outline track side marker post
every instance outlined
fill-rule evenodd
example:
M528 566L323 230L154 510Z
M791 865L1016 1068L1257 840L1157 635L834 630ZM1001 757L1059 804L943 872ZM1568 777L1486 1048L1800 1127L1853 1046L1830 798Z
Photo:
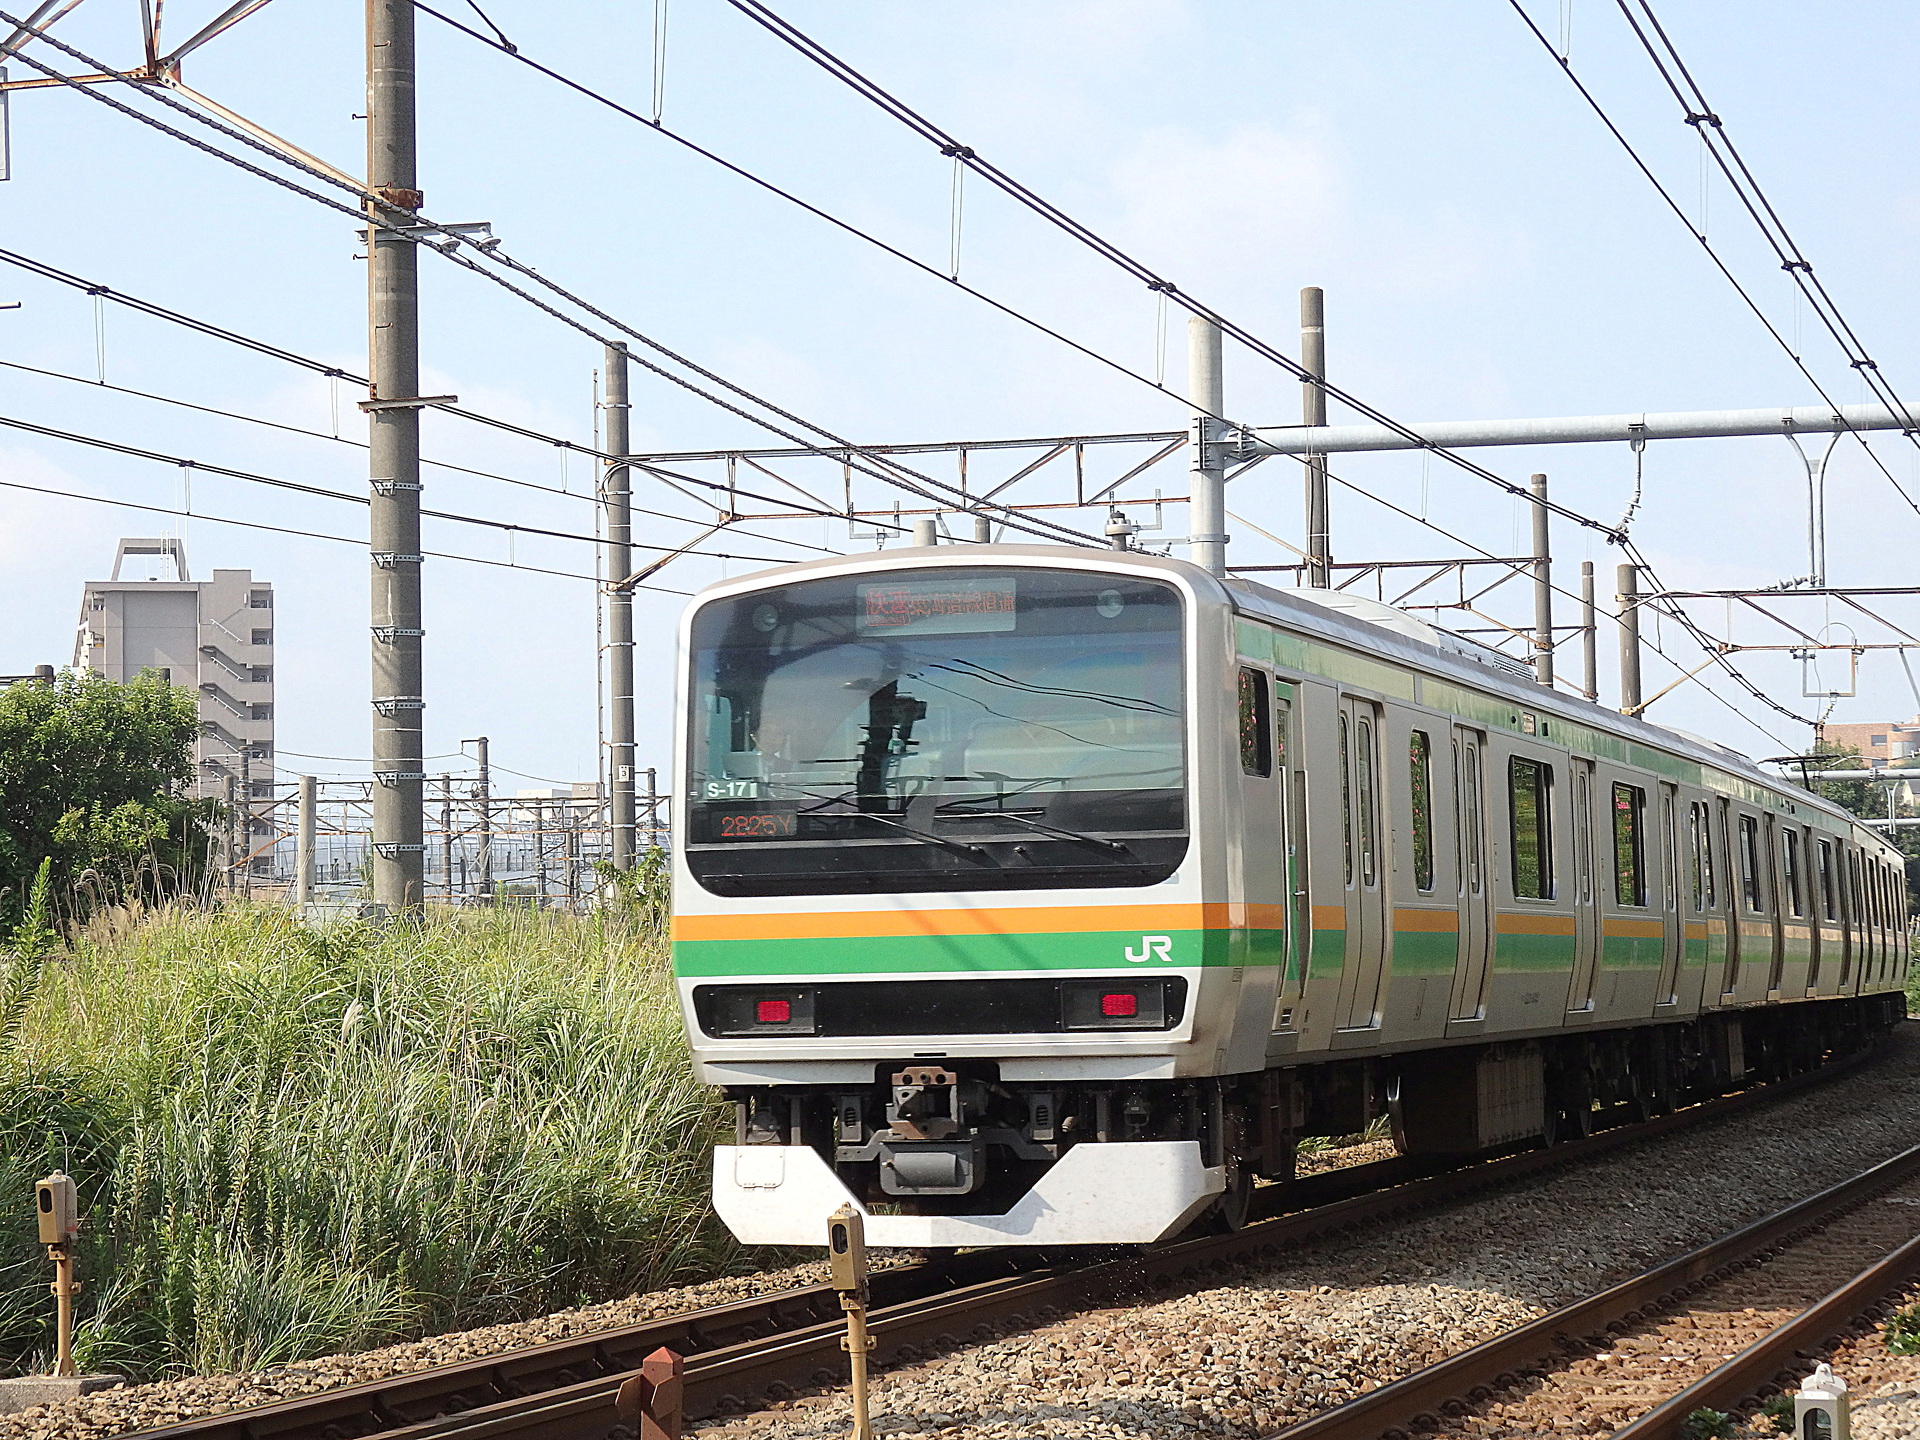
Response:
M873 1440L867 1382L868 1353L874 1348L874 1340L867 1334L868 1268L862 1215L848 1203L829 1216L829 1251L830 1281L846 1314L848 1332L841 1342L850 1357L853 1424L850 1440Z
M1793 1397L1795 1409L1794 1434L1802 1440L1851 1440L1847 1381L1835 1375L1824 1360L1802 1383L1800 1389Z
M616 1397L617 1429L623 1427L629 1440L680 1440L683 1424L683 1356L663 1345L647 1356L639 1370L623 1383Z

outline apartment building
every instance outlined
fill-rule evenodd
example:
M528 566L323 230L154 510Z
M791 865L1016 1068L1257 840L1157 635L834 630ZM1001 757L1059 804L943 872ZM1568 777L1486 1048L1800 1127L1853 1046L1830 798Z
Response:
M192 581L180 539L120 539L109 580L86 582L73 665L117 681L129 680L147 670L156 670L176 685L196 692L200 725L196 757L198 795L270 799L274 792L274 599L272 587L244 569L215 569L208 581Z

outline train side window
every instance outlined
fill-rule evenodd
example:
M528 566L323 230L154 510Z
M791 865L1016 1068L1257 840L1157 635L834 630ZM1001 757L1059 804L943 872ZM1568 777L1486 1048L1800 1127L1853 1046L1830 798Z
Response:
M1761 881L1761 852L1758 835L1758 819L1750 816L1741 816L1738 823L1739 843L1738 847L1741 885L1745 908L1752 913L1763 913Z
M1346 885L1351 886L1354 880L1354 854L1352 816L1350 742L1348 717L1343 713L1339 719L1339 743L1341 818Z
M1357 780L1359 811L1360 864L1362 883L1371 887L1378 880L1377 853L1377 788L1375 778L1375 744L1373 723L1367 719L1358 719L1356 729L1358 753Z
M1271 698L1266 674L1253 669L1243 667L1239 673L1238 726L1240 762L1244 775L1266 777L1272 775L1273 763Z
M1833 871L1832 845L1828 840L1817 840L1817 901L1821 917L1829 921L1837 919L1836 898Z
M1514 755L1509 765L1509 809L1513 888L1517 898L1553 899L1551 831L1552 767L1536 760Z
M1623 783L1612 785L1612 811L1617 903L1623 906L1644 907L1647 903L1644 843L1645 790Z
M1292 701L1284 696L1276 696L1273 704L1274 714L1273 736L1275 769L1285 770L1289 762L1289 742L1291 723Z
M1799 833L1793 829L1785 829L1783 833L1782 863L1785 898L1791 915L1800 916L1805 913L1802 894Z
M1431 744L1429 734L1415 729L1411 732L1409 748L1409 770L1412 824L1413 865L1415 886L1421 893L1434 890L1434 845L1432 803Z

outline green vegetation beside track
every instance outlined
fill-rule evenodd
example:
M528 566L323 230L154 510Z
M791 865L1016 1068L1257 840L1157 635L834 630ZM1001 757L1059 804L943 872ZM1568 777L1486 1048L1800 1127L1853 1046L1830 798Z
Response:
M422 927L307 929L279 908L237 906L211 913L172 908L115 931L102 913L69 950L11 964L0 998L0 1362L14 1369L40 1365L51 1346L49 1266L33 1241L32 1181L59 1166L83 1187L81 1366L149 1376L265 1366L395 1339L506 1320L741 1267L745 1261L707 1210L708 1154L726 1116L690 1075L656 927L511 910L433 914Z

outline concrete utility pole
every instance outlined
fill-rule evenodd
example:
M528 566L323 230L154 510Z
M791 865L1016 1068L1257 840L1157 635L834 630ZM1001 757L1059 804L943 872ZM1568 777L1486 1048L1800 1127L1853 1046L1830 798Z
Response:
M476 745L478 775L474 794L478 803L480 823L476 869L477 890L483 904L490 905L494 902L492 870L492 844L493 834L490 779L489 740L485 735L462 743Z
M300 776L298 782L298 812L294 901L296 905L303 907L311 903L315 868L316 808L316 779L312 776Z
M1324 453L1309 455L1306 461L1306 584L1313 588L1330 588L1330 523L1328 511L1328 464ZM1324 311L1324 291L1318 287L1305 287L1301 292L1301 366L1317 379L1325 380ZM1302 419L1304 426L1326 426L1326 400L1323 386L1309 381L1302 384Z
M368 201L369 324L370 352L369 440L373 730L372 865L374 900L392 914L419 913L424 901L424 803L419 432L417 253L414 240L397 231L423 203L417 187L415 121L415 15L411 0L367 0L368 184L381 202Z
M1590 701L1598 701L1597 632L1594 567L1592 561L1582 561L1581 573L1582 656L1583 664L1582 694Z
M1550 688L1554 682L1554 635L1553 631L1549 511L1547 503L1547 475L1536 473L1531 476L1535 630L1534 645L1534 669L1537 682Z
M608 627L610 695L610 747L609 763L612 863L618 872L630 870L636 857L634 652L633 591L623 583L631 573L631 469L617 460L607 465L605 500L607 525ZM612 456L626 456L630 445L629 358L624 346L608 346L606 352L605 449Z
M1642 706L1641 685L1640 625L1637 586L1637 565L1624 564L1617 567L1617 589L1616 602L1619 621L1620 671L1621 681L1620 712L1629 715L1637 714Z
M1224 498L1224 448L1214 433L1219 423L1211 418L1224 413L1222 335L1216 324L1201 316L1189 316L1189 400L1193 407L1189 556L1192 562L1217 575L1224 575L1226 542Z

